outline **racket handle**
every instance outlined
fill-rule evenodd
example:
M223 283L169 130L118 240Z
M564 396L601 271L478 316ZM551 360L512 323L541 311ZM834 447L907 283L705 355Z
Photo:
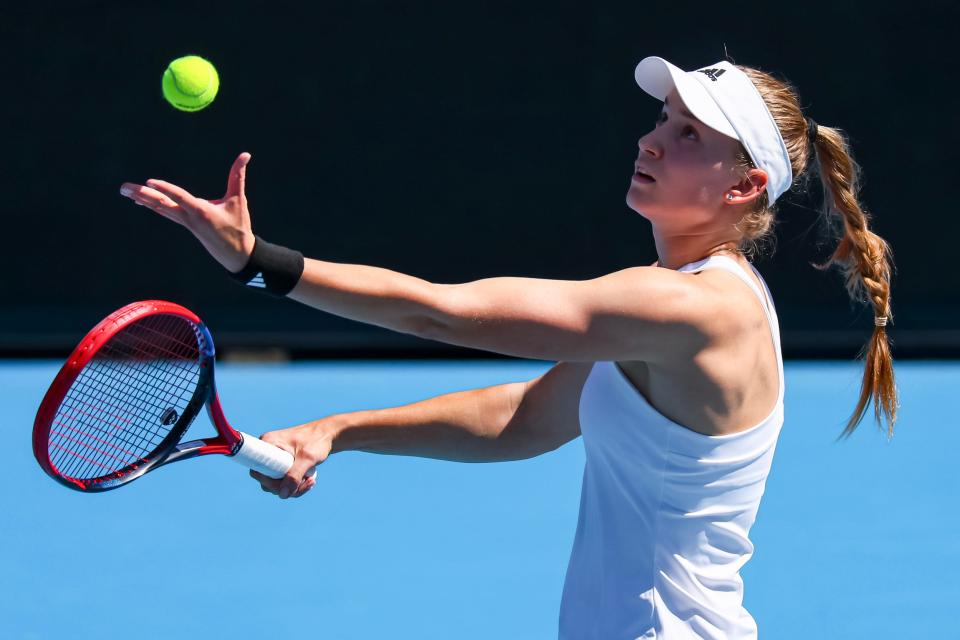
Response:
M231 458L239 464L272 478L282 478L294 463L294 456L286 451L259 439L247 433L239 432L242 438L241 446Z
M242 438L241 446L235 454L230 457L238 463L248 468L259 472L271 478L282 478L293 464L294 458L292 454L282 449L244 432L239 432ZM308 476L313 478L317 477L317 471L315 467Z

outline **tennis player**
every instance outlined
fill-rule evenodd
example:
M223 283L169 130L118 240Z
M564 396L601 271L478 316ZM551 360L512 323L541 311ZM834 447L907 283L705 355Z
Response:
M253 234L244 191L249 154L243 152L232 166L225 198L207 201L160 179L122 186L122 193L185 227L241 282L343 317L442 342L519 357L558 361L548 372L534 380L448 394L406 406L330 416L262 437L294 454L296 462L286 478L276 481L252 472L264 490L284 498L302 496L315 485L304 473L336 451L353 450L474 462L525 459L554 450L582 434L586 455L578 526L566 577L559 620L560 638L755 639L757 624L744 607L740 569L754 552L750 536L784 417L784 379L777 314L770 290L750 260L772 236L777 202L810 169L819 177L825 195L822 216L838 245L822 269L838 266L852 298L872 305L876 326L867 347L861 394L842 436L855 430L872 399L878 425L885 414L891 436L898 404L889 345L891 250L868 226L869 217L858 202L858 171L843 133L804 117L794 87L768 73L723 61L687 73L660 57L647 57L634 70L639 87L665 104L655 125L641 140L626 198L629 207L650 221L659 261L582 282L501 277L454 285L436 284L381 268L304 259L299 252L265 242Z

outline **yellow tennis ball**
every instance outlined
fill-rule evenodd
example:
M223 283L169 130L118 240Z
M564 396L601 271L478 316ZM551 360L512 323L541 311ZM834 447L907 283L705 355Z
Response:
M163 95L172 106L183 111L198 111L208 106L216 97L219 87L219 78L215 67L208 61L196 55L189 55L173 60L163 74L162 85Z

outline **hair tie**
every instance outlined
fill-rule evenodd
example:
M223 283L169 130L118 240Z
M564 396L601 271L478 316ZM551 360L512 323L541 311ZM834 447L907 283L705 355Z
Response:
M818 131L818 125L812 118L806 117L807 125L807 135L808 141L812 147L816 148L815 147Z

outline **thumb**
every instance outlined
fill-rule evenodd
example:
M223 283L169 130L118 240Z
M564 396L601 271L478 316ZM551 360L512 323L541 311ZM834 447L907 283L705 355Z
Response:
M317 464L313 463L306 458L302 457L296 458L292 467L288 470L287 475L299 484L301 481L312 477L315 478L317 474Z
M245 188L246 168L252 156L247 152L242 152L235 160L231 168L228 179L227 191L224 199L230 198L236 196L243 196L245 192Z
M284 498L296 495L303 482L310 479L315 479L316 473L316 465L307 458L303 456L296 456L293 464L284 477L280 479L279 490L279 497Z
M311 490L316 484L315 476L311 476L303 480L303 481L298 488L293 497L301 497Z

